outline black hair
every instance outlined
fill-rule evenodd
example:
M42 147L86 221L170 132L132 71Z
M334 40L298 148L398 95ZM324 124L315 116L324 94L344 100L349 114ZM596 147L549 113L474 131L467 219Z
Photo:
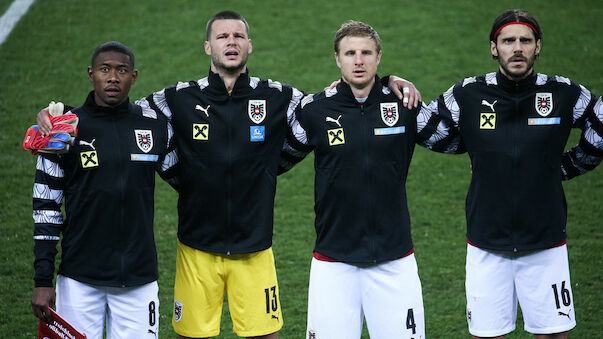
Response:
M536 19L528 12L524 10L520 9L509 9L501 14L494 20L490 34L490 41L496 43L496 38L501 28L507 24L514 22L518 22L526 24L530 26L535 37L535 40L542 40L542 31Z
M91 58L91 66L93 66L96 58L100 53L109 51L113 51L121 53L126 55L129 57L131 64L131 68L134 69L135 60L134 55L131 49L125 45L117 41L110 41L102 44L97 47L94 51Z

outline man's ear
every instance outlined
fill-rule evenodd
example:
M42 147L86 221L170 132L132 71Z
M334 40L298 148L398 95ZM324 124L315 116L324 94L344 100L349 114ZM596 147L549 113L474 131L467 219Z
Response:
M204 48L205 52L207 55L211 55L211 47L208 41L205 41L204 44Z
M496 43L492 41L490 41L491 47L491 53L493 58L498 58L498 54L497 47Z

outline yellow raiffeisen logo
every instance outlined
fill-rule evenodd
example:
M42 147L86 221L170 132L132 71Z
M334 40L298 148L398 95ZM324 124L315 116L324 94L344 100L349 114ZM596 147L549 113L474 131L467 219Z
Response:
M193 139L196 140L208 140L209 136L209 124L193 124L192 127Z
M496 123L496 113L481 113L480 116L480 129L495 129Z
M343 128L338 128L336 129L329 129L327 132L327 137L329 141L329 145L332 146L338 145L345 144L345 140Z
M83 169L84 168L98 167L99 165L97 151L93 150L94 151L81 152L80 154L80 158Z

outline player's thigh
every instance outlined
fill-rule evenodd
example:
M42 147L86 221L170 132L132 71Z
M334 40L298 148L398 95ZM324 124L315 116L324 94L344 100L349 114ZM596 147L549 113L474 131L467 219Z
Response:
M102 338L105 323L106 305L106 297L104 291L99 287L79 282L73 279L58 274L56 282L56 305L58 314L82 333L86 334L88 338Z
M308 294L307 338L312 339L316 338L335 339L343 338L350 339L360 338L363 324L363 314L361 300L363 292L360 287L360 267L344 263L323 261L313 258L311 265Z
M178 242L175 283L174 290L174 311L172 319L172 324L176 333L186 337L208 337L217 336L220 331L220 324L225 286L223 278L223 259L221 255L197 250Z
M549 334L563 332L569 330L576 326L567 252L567 247L563 245L558 247L535 252L518 258L518 268L515 282L519 301L523 313L525 331L535 334Z
M367 325L371 338L425 338L425 322L421 283L419 277L414 253L406 257L362 269L362 284L363 298L362 303Z
M225 258L228 271L226 281L226 285L229 308L233 323L233 329L236 334L243 337L261 336L276 332L282 327L283 322L275 264L272 249L268 249L257 252L246 254L230 255Z
M114 287L106 288L108 305L107 320L107 339L148 338L154 338L158 335L159 321L159 311L158 288L157 281L140 286L120 288Z
M486 337L494 337L509 333L515 329L517 306L517 299L514 282L513 256L508 254L484 250L471 245L467 245L466 276L467 320L470 333L475 336Z

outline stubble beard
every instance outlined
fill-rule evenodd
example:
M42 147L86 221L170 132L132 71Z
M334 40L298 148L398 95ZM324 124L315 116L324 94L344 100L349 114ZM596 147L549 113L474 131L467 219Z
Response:
M244 57L241 61L241 62L235 65L227 65L223 63L217 55L213 55L212 58L212 63L216 69L220 72L223 72L228 74L232 74L241 73L241 71L245 68L247 60L247 56Z
M526 70L520 73L515 73L510 70L507 66L511 61L510 61L513 57L503 63L499 58L499 64L502 69L507 77L516 82L525 79L533 70L534 65L536 57L535 54L530 57L526 58L526 66L527 64Z

